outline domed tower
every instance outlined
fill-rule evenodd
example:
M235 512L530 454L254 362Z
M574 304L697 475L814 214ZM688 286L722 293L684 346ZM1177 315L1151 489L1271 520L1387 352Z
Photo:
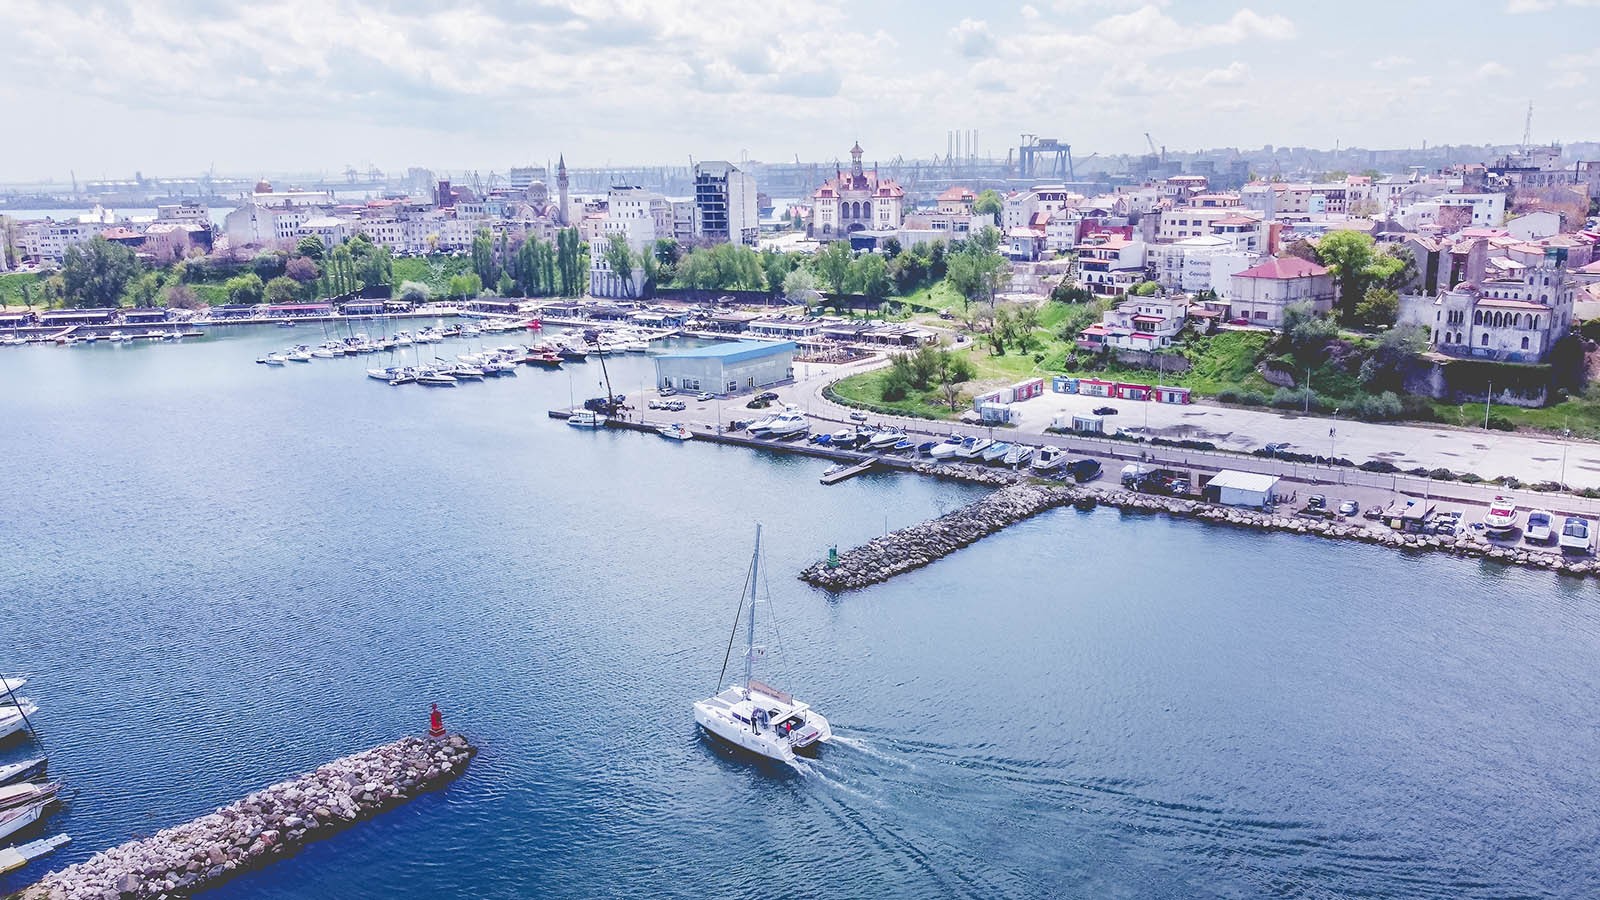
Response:
M558 225L567 226L569 195L569 179L564 160L564 153L558 157L557 178L557 183L559 199L559 205L556 218Z
M864 174L862 160L863 150L857 141L853 146L850 151L852 159L852 175L853 179L858 180L862 178Z

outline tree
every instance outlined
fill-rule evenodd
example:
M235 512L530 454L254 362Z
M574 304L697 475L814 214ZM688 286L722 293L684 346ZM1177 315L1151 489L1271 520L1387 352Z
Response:
M1005 355L1007 344L1012 342L1015 336L1015 320L1010 308L1006 306L1001 306L994 311L992 326L988 334L988 339L995 355Z
M165 289L164 296L165 305L172 308L191 310L203 309L207 306L192 289L182 283L174 282Z
M1003 210L1003 201L999 194L993 189L986 189L975 197L973 205L973 212L977 214L999 216Z
M326 247L317 235L306 235L299 240L296 245L296 254L310 259L317 263L323 261L326 251Z
M88 241L68 248L64 256L61 274L64 299L71 305L82 307L108 307L117 305L128 284L139 272L139 264L132 250L122 245L110 242L102 236L97 235Z
M150 307L156 305L162 286L162 278L160 274L155 272L147 272L132 280L127 288L127 295L132 305L136 307Z
M448 293L450 297L458 299L469 299L479 296L482 292L482 281L476 273L467 273L451 277L448 282Z
M997 294L1009 279L1010 267L1006 259L998 253L999 235L997 228L987 227L967 240L959 250L947 256L948 278L951 283L964 298L964 306L975 300L988 302L992 312Z
M892 259L903 252L903 247L898 238L890 236L884 239L879 246L879 250L886 259Z
M819 295L816 289L816 280L809 270L801 267L794 269L785 276L782 287L784 296L787 302L793 304L802 304L809 308L817 303Z
M557 232L556 259L556 270L559 282L558 291L561 295L571 297L580 296L584 293L583 272L583 260L584 252L578 231L574 228L563 228Z
M819 278L835 295L844 292L852 260L853 254L847 241L834 241L814 257L813 266Z
M1329 233L1320 239L1315 248L1318 261L1329 269L1338 282L1340 315L1347 321L1357 321L1356 308L1372 284L1401 274L1404 263L1396 257L1377 252L1372 235L1357 231L1341 230Z
M224 285L227 296L228 303L234 305L254 305L262 302L265 292L264 284L260 277L252 272L229 279Z
M432 292L430 287L424 283L413 281L405 281L400 285L397 294L400 299L414 304L420 304L428 302L431 298Z
M878 302L887 296L892 285L887 272L887 263L881 255L874 253L866 253L855 259L850 265L848 282L854 291L863 294L871 301Z
M1368 289L1360 302L1356 306L1354 319L1357 323L1372 328L1395 325L1399 310L1399 296L1394 290L1380 286L1373 286Z
M1031 303L1026 303L1018 306L1015 316L1017 340L1020 349L1025 353L1029 350L1035 331L1040 325L1040 316L1039 309Z
M784 284L788 276L795 267L797 260L792 255L769 249L762 252L760 257L767 290L775 296L783 295L784 291Z
M603 250L603 256L612 272L620 280L625 295L632 296L633 290L632 285L635 257L624 236L619 233L612 233Z
M894 285L895 291L902 295L909 294L920 286L927 276L925 258L908 251L902 251L888 260L888 274Z
M285 276L279 276L265 283L264 294L268 303L288 303L294 301L298 296L301 285L294 280Z
M961 384L973 377L974 372L971 362L963 355L959 355L947 350L939 352L935 377L936 382L952 412L958 409L961 392Z
M321 275L320 269L315 261L309 257L303 256L295 256L287 261L284 268L284 275L303 285L315 282Z
M1077 304L1090 302L1094 300L1094 295L1087 289L1077 286L1064 277L1052 290L1049 300L1056 302Z
M493 233L487 228L481 228L474 236L471 247L472 270L484 284L492 284L496 282L500 273L495 258Z
M269 250L262 250L252 260L250 264L251 269L264 280L283 274L285 265L285 257L277 251Z
M1135 285L1130 291L1133 296L1146 297L1155 295L1159 290L1159 284L1154 281L1144 281Z

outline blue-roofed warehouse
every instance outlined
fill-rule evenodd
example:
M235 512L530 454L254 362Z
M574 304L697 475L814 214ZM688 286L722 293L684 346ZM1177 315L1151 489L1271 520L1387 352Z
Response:
M793 376L792 360L797 346L793 341L770 342L754 341L739 341L722 343L655 356L658 388L669 387L677 390L700 391L721 394L757 389L791 380Z

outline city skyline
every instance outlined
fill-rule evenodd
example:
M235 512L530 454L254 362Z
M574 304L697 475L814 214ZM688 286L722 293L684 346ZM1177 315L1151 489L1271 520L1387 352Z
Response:
M0 10L0 51L13 61L13 77L0 80L0 100L49 139L10 143L5 178L109 177L187 171L284 171L419 164L445 169L507 167L562 153L585 164L687 164L689 158L831 159L859 139L871 158L944 154L950 129L978 132L977 152L1002 158L1023 131L1044 134L1105 154L1145 152L1145 133L1173 151L1222 146L1396 147L1517 142L1531 99L1535 142L1591 138L1566 132L1595 112L1595 100L1575 91L1600 75L1600 56L1561 20L1600 6L1600 0L1511 0L1479 15L1442 16L1427 8L1350 4L1338 10L1264 3L1045 0L986 10L888 0L853 14L831 0L752 11L734 3L631 3L616 0L474 3L436 14L410 2L279 3L270 8L112 3L82 11L23 0ZM1538 40L1545 51L1522 59L1499 51ZM29 70L56 73L43 81L17 76ZM1559 93L1541 108L1539 90Z

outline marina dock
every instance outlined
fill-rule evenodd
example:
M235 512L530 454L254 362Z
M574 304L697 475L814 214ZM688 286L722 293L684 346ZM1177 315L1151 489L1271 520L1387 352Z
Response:
M102 900L107 897L137 900L187 896L296 852L300 848L449 783L464 772L477 749L460 734L441 738L409 737L348 756L297 777L273 785L187 823L164 829L152 836L102 851L84 862L52 872L13 896L18 900Z
M823 485L832 485L849 479L869 471L877 465L877 459L869 459L853 466L826 473L819 479Z

